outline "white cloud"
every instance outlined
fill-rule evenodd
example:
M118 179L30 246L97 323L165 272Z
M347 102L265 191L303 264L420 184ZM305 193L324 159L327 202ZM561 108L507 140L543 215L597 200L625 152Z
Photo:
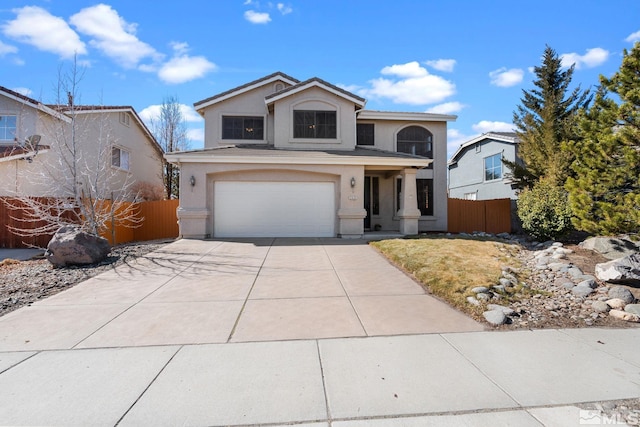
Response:
M397 78L379 78L370 80L371 88L363 89L358 92L361 96L376 98L389 98L395 103L417 105L422 105L440 102L455 93L455 84L439 76L429 74L425 68L420 66L418 62L414 61L408 63L384 67L380 72L384 75L392 76Z
M1 41L0 42L0 57L1 57L7 54L13 53L17 53L18 49L14 46L6 44Z
M494 132L514 132L514 125L510 123L503 122L497 121L490 121L484 120L472 125L472 129L477 132L481 133Z
M33 92L31 89L23 87L17 87L10 89L12 90L23 95L27 96L31 96Z
M386 66L381 70L381 74L386 75L394 75L398 77L404 78L421 77L428 75L428 71L423 67L421 67L417 61L413 61L405 64Z
M447 158L450 158L461 145L476 136L474 135L467 135L456 129L448 128L447 131Z
M215 69L216 65L202 56L193 56L184 55L174 57L170 60L162 65L158 73L160 79L167 83L174 84L182 83L202 77L209 72Z
M202 146L204 142L205 137L203 128L196 128L192 129L188 129L187 132L187 139L192 142L196 142L200 143L199 146ZM195 148L197 147L193 147L191 148Z
M271 21L271 19L269 13L265 13L257 12L253 10L249 10L244 13L244 15L245 19L250 22L254 24L266 24Z
M632 43L637 42L635 41L640 41L640 30L629 35L625 40L626 41Z
M427 113L444 114L452 114L460 111L467 106L459 102L449 102L437 105L431 108L426 111Z
M518 84L523 81L524 71L521 69L507 69L506 67L502 67L489 73L491 84L500 87L510 87Z
M282 15L286 15L293 12L293 11L292 7L283 3L277 3L277 6L278 12L279 10Z
M19 9L13 9L13 12L17 15L15 19L7 22L1 27L3 32L6 36L31 45L43 51L54 53L65 59L71 58L75 55L83 55L87 53L86 46L80 39L77 33L73 31L63 19L52 15L44 9L36 6L26 6Z
M162 104L155 104L147 107L140 111L139 115L142 120L149 125L154 121L158 121L161 114ZM203 121L204 119L197 113L193 107L185 104L179 104L180 111L185 122L190 123L198 123Z
M439 59L435 60L430 60L425 62L425 64L439 71L448 72L452 72L456 64L456 60L452 59Z
M356 93L360 93L363 89L363 87L355 84L349 85L338 83L336 86L349 92Z
M591 48L593 49L588 49L584 55L580 55L576 53L569 53L560 55L561 62L563 67L569 67L574 64L576 69L579 69L584 67L588 68L592 68L602 64L607 61L609 54L607 50L600 48Z
M144 58L150 58L155 61L159 60L163 57L154 48L138 39L135 34L137 25L128 23L109 5L100 4L85 8L70 18L71 24L80 32L93 38L90 44L126 68L135 68Z

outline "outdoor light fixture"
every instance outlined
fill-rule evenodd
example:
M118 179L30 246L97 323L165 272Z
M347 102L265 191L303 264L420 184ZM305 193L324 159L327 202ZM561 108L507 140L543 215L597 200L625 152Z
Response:
M196 183L196 180L194 176L193 175L191 176L189 181L191 186L194 187Z
M352 177L350 181L350 184L352 188L355 187L356 183L356 178L354 177Z

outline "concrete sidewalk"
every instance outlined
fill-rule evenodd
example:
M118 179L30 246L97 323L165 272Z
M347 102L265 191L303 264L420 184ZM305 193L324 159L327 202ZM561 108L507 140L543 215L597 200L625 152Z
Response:
M245 425L257 424L354 427L359 426L541 426L579 426L582 414L575 403L640 397L640 354L636 349L640 338L640 329L586 329L507 332L485 332L271 342L85 349L54 351L0 353L0 425Z
M391 426L580 425L581 415L577 403L640 397L640 329L594 329L488 332L479 324L432 297L363 242L328 239L265 239L246 241L178 241L130 265L124 265L38 303L0 317L0 425L218 425Z

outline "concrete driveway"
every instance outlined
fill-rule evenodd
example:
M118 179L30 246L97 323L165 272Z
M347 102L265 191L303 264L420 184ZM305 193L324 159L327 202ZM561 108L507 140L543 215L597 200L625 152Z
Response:
M128 266L117 268L48 299L0 318L0 425L185 426L247 425L337 427L487 426L567 426L594 419L594 412L579 410L584 402L640 398L640 328L618 330L592 329L501 332L481 331L483 327L433 298L362 241L269 239L243 242L179 241Z
M480 331L483 326L426 293L420 286L364 242L335 239L256 239L248 241L216 241L180 240L129 265L120 266L113 271L102 274L45 300L0 318L0 351L32 350L240 342L374 336L406 334Z

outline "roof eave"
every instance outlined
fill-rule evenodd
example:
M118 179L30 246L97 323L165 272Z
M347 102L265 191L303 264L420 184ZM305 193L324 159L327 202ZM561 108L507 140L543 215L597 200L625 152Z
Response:
M457 120L457 115L449 115L430 113L408 112L394 112L370 110L363 110L358 113L357 119L362 120L401 120L405 121L409 120L414 121L443 121L448 122Z
M223 164L257 164L261 165L270 164L279 164L320 165L352 165L375 166L406 167L415 167L422 168L427 167L434 161L431 159L416 159L363 156L353 156L343 155L332 157L310 157L306 158L302 157L286 156L271 157L257 156L217 156L212 153L178 153L167 153L163 156L171 163L200 163Z

